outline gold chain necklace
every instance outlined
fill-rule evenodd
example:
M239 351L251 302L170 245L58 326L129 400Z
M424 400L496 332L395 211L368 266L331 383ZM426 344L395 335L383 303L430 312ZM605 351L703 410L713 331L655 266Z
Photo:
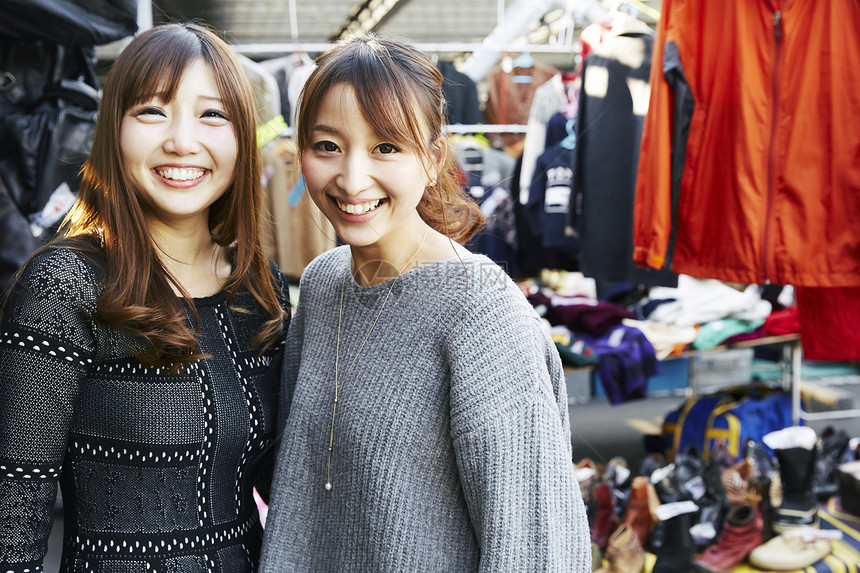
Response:
M336 411L340 396L350 373L364 347L371 335L400 276L413 261L423 246L427 235L427 225L424 230L420 245L393 280L384 298L379 311L369 331L358 350L344 376L342 385L338 378L339 366L339 351L340 345L345 283L352 269L348 269L342 280L336 346L335 375L335 389L330 432L330 440L328 448L327 473L327 481L325 485L325 490L331 490L332 486L330 473L332 458L334 434Z

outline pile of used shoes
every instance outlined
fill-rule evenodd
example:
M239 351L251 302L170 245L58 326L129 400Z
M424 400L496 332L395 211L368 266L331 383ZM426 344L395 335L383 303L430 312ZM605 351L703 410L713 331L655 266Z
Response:
M666 463L663 453L651 453L635 473L622 458L614 458L604 465L587 458L577 464L577 474L588 511L594 557L593 570L602 573L643 573L646 563L646 551L655 555L648 557L651 573L727 573L743 562L765 571L793 571L810 566L832 553L831 541L842 536L840 531L819 529L818 503L837 493L834 469L839 463L859 458L857 440L828 428L819 437L811 427L795 426L769 433L759 442L749 441L741 458L735 459L724 449L713 450L705 461L694 449L672 455L672 463Z

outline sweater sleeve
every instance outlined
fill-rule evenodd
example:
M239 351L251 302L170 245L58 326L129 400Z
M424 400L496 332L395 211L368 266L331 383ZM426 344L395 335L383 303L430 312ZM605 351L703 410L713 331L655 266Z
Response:
M534 312L512 283L478 293L448 341L451 376L451 430L464 493L481 551L480 572L591 571L590 538L584 508L573 468L566 393L560 359Z
M74 251L54 250L40 254L26 267L7 301L0 325L0 481L0 569L5 572L40 571L52 525L53 507L80 384L86 373L95 347L94 328L86 313L94 310L95 292L91 269Z

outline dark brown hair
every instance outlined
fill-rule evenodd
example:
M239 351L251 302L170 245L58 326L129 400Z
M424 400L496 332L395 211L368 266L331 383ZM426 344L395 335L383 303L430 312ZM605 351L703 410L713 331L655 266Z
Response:
M313 125L324 97L334 85L347 84L353 87L363 116L379 135L398 145L408 147L429 160L437 153L445 152L435 187L427 187L417 209L422 219L434 229L461 243L468 241L480 228L483 218L477 204L466 195L460 182L458 163L448 149L439 147L445 114L445 103L442 90L443 77L434 64L423 53L404 43L371 35L349 39L338 43L316 60L317 66L306 82L300 101L296 140L300 155L310 147Z
M235 132L238 150L234 179L227 191L209 209L209 228L215 242L227 250L235 265L227 283L228 302L242 285L246 286L271 317L253 341L264 348L275 341L282 331L283 313L274 289L270 268L262 249L260 222L263 199L256 136L256 118L251 86L233 50L211 30L201 25L187 23L157 26L138 35L118 56L106 79L91 151L82 171L83 178L78 199L65 221L64 239L93 235L99 239L105 261L103 289L95 318L144 341L144 348L131 351L148 365L184 364L201 357L197 344L198 331L188 327L182 303L174 293L171 284L181 288L161 264L147 224L146 209L121 161L120 130L124 114L134 105L155 96L171 101L188 67L201 58L213 71L220 95ZM196 322L198 317L192 300L186 296Z

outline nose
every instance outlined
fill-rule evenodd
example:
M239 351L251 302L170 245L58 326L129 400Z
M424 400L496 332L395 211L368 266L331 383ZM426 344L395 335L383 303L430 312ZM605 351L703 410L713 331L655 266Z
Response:
M196 122L192 119L180 115L173 118L169 125L164 143L164 148L167 153L174 154L179 156L192 155L196 153L200 150L200 144L196 128Z
M349 195L356 195L372 186L373 180L371 173L371 168L367 159L360 153L348 153L344 159L341 170L336 179L336 183L343 191Z

